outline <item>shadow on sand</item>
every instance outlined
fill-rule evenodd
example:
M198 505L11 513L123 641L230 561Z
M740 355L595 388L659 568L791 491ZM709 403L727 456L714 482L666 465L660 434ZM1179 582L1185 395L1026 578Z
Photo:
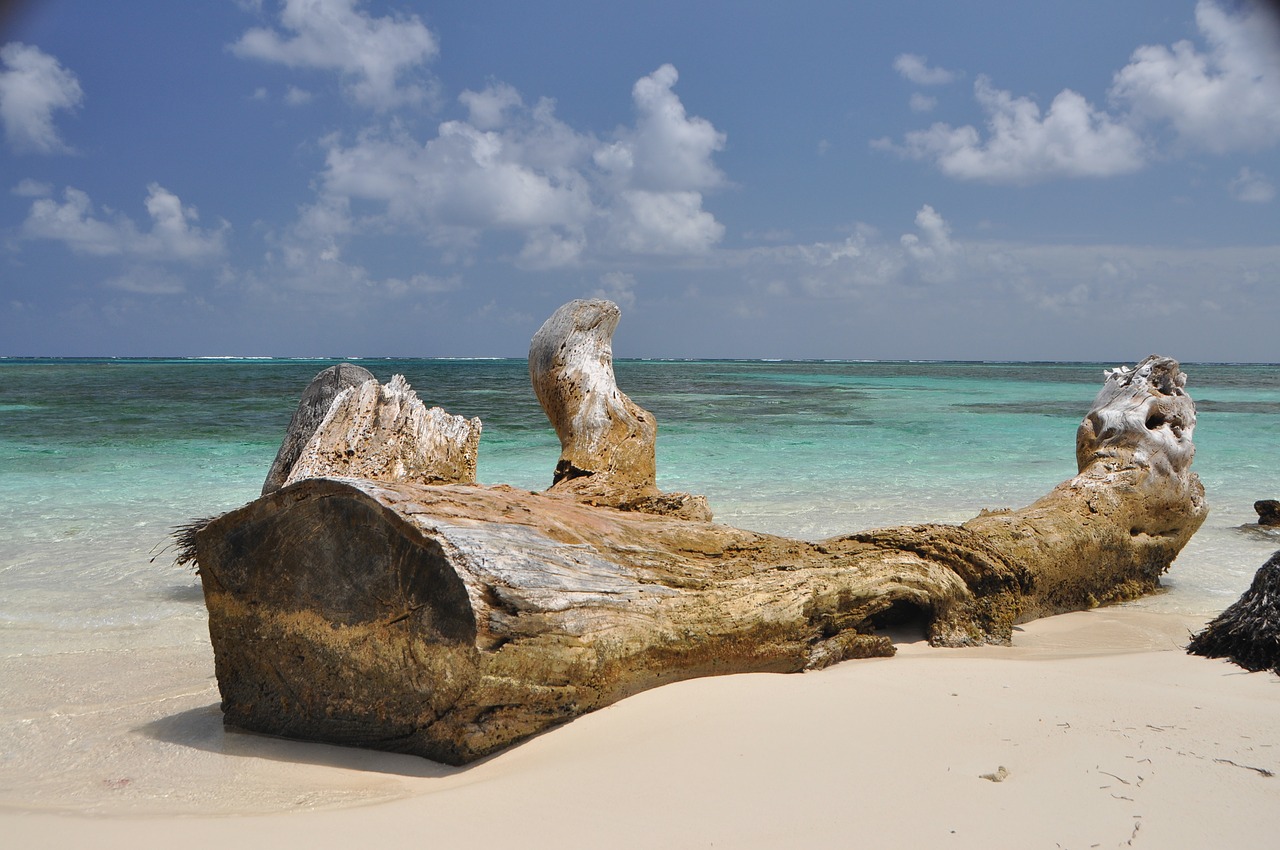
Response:
M415 756L287 739L225 727L219 703L212 703L155 720L137 727L134 731L158 741L233 757L252 758L420 778L443 778L457 775L488 760L483 759L463 767L453 767Z

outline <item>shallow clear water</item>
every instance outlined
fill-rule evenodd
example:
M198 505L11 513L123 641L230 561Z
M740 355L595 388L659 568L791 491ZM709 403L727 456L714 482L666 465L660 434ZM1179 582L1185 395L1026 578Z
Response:
M0 804L116 811L130 793L140 808L160 811L266 811L296 806L299 789L269 773L246 780L241 756L259 757L265 744L222 735L199 581L165 551L172 527L255 499L302 389L328 361L42 361L0 360ZM814 539L879 526L927 521L960 522L985 508L1025 506L1074 473L1074 431L1102 382L1102 364L821 363L627 361L615 364L620 387L659 418L659 486L707 495L720 523ZM1169 592L1135 604L1209 618L1236 598L1280 539L1249 529L1254 499L1280 497L1280 366L1184 365L1199 412L1195 467L1205 483L1212 513L1165 579ZM382 381L402 372L427 403L484 420L479 466L480 481L541 489L549 484L560 445L532 395L524 361L363 361ZM365 799L338 780L302 795L316 805Z
M9 655L155 645L203 638L190 624L203 616L194 578L162 552L172 526L237 506L256 497L301 390L326 361L8 361L0 361L0 647ZM963 521L984 507L1013 507L1028 503L1074 472L1074 429L1102 382L1098 364L826 363L624 361L616 365L620 387L659 418L659 486L707 494L719 522L810 539L882 525L927 521ZM1252 501L1280 495L1280 366L1188 364L1189 388L1199 407L1196 467L1206 486L1213 514L1168 575L1169 593L1143 604L1210 614L1232 601L1280 539L1238 528L1254 520ZM402 372L427 403L484 420L479 472L480 481L540 489L549 483L559 444L534 399L522 360L365 361L382 380Z

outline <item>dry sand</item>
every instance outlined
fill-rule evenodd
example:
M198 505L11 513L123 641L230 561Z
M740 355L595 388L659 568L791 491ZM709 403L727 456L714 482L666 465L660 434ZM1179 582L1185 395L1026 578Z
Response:
M0 760L0 833L9 847L258 847L479 846L500 843L526 848L779 847L961 848L1263 848L1280 842L1280 686L1274 674L1248 674L1227 663L1189 657L1181 649L1199 620L1122 608L1061 616L1024 626L1011 648L944 650L904 641L896 658L849 662L805 675L745 675L685 682L638 695L464 769L448 768L421 760L223 731L208 652L131 661L126 670L100 658L93 693L51 693L3 708L10 752ZM34 678L40 671L9 666L6 675Z

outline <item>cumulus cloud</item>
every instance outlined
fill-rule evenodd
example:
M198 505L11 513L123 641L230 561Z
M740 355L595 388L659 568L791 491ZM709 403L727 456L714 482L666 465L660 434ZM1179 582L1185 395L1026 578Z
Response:
M278 16L281 31L270 28L252 28L230 47L237 56L282 64L289 67L337 71L343 75L347 93L358 103L381 111L426 100L431 89L419 75L419 69L437 55L439 48L435 37L416 15L399 15L374 18L359 8L361 0L284 0Z
M1188 40L1180 41L1171 46L1142 46L1133 53L1130 63L1115 75L1110 93L1114 102L1127 108L1136 119L1149 123L1168 122L1184 145L1217 153L1239 150L1256 150L1280 143L1280 22L1263 4L1239 3L1230 12L1211 0L1201 0L1196 7L1196 23L1209 48L1204 53Z
M711 214L701 208L702 196L697 192L628 190L618 197L612 210L610 235L612 244L631 254L679 255L703 253L722 238L725 229Z
M326 163L318 184L325 203L372 201L377 212L345 224L360 228L399 228L422 233L428 243L450 252L465 252L491 231L513 234L524 241L514 260L524 268L552 268L576 264L589 255L642 254L668 257L705 252L721 238L725 229L702 207L704 191L726 183L712 157L724 144L724 136L704 119L689 115L672 89L677 77L674 67L664 66L636 83L632 93L636 116L635 126L620 128L607 142L572 128L556 117L554 101L544 98L529 107L515 89L500 82L459 96L469 119L441 122L434 137L421 143L402 128L369 129L349 144L336 136L325 139Z
M1065 88L1043 113L1034 101L995 88L986 76L976 79L974 96L986 116L985 133L972 125L956 127L942 123L906 134L901 145L884 138L873 142L873 146L934 164L942 172L958 179L1025 185L1052 178L1105 177L1137 171L1170 140L1175 150L1202 150L1219 154L1242 150L1258 150L1280 144L1280 21L1264 4L1244 2L1227 8L1213 0L1200 0L1196 7L1196 23L1207 50L1185 39L1170 46L1146 45L1135 50L1128 64L1115 74L1107 95L1113 111L1099 110L1078 93ZM922 57L904 54L894 64L905 77L921 83L934 77ZM920 112L926 101L911 104Z
M509 109L523 105L522 98L514 87L506 84L496 83L479 92L466 90L458 98L469 109L469 123L481 130L491 130L500 127L504 122L504 112Z
M23 238L60 241L76 253L98 256L123 256L157 261L200 262L217 258L225 252L225 236L230 226L224 222L219 228L210 230L197 227L198 214L194 208L183 205L178 196L154 183L149 186L145 205L151 220L151 229L143 232L128 216L105 209L100 217L86 192L70 187L64 190L62 202L46 197L34 201L20 232Z
M186 289L185 281L181 277L163 269L152 266L138 266L130 269L124 273L107 279L103 284L109 288L137 294L154 295L173 295L183 293Z
M618 271L610 271L599 278L600 286L591 293L589 297L611 300L625 310L634 307L636 302L635 288L636 282L635 276L631 273Z
M328 151L323 181L327 192L385 203L390 217L400 223L522 230L577 224L586 218L591 205L586 183L572 167L576 145L572 137L557 151L551 143L538 149L538 140L520 132L508 133L481 130L466 122L452 121L441 124L437 136L423 145L402 134L389 135L367 134L349 148L333 142ZM563 127L528 128L528 134L562 135ZM547 156L541 167L534 165L538 152Z
M282 233L268 235L267 241L272 247L266 258L266 269L272 282L270 289L339 295L354 294L372 286L372 278L363 266L346 261L343 257L343 239L354 231L349 199L327 196L300 209L298 219ZM251 288L266 288L251 277L249 281Z
M1229 184L1229 189L1233 197L1239 201L1253 203L1267 203L1274 199L1276 192L1274 185L1263 174L1255 172L1247 167L1242 167L1237 175Z
M618 130L613 141L596 148L591 160L606 175L603 187L608 194L608 221L603 248L630 253L662 255L696 254L706 252L723 237L724 227L702 208L703 191L726 185L726 177L713 161L714 153L723 149L727 137L704 118L688 116L682 102L673 90L679 73L668 63L635 83L631 94L636 115L635 127Z
M434 241L450 241L462 233L468 241L485 229L537 231L552 227L578 227L589 217L592 204L588 185L580 167L594 143L557 120L551 101L541 101L532 109L523 109L511 121L502 120L502 113L517 104L495 89L463 99L473 104L506 102L500 109L478 106L488 130L466 121L443 122L435 137L422 144L403 131L366 131L350 146L333 137L327 140L326 166L322 176L323 190L329 195L381 202L390 224L425 228Z
M954 264L961 251L961 247L952 241L950 225L927 203L916 213L915 222L919 232L902 235L899 240L907 258L918 270L921 281L929 283L942 282L954 278Z
M943 85L952 82L956 76L955 72L938 67L930 67L927 63L926 57L915 54L905 53L895 57L893 66L898 73L911 82L919 85L930 86Z
M633 188L652 191L681 191L714 188L725 183L724 175L712 160L712 154L723 149L726 139L707 119L688 116L682 103L673 90L679 76L673 65L667 64L634 83L632 96L637 118L635 128L621 131L617 141L597 152L596 163L624 180Z
M526 269L549 269L575 265L579 261L587 247L587 238L583 228L576 226L567 226L559 229L539 228L528 232L517 259L517 266Z
M287 105L294 106L300 106L309 103L313 97L312 93L308 91L292 85L287 88L284 98Z
M62 140L52 122L55 111L75 109L83 100L83 92L75 74L63 67L55 58L36 47L12 41L0 48L0 117L9 144L14 151L21 153L58 154L72 153L73 149Z
M875 229L860 224L843 241L799 246L776 254L785 266L795 266L794 278L801 291L812 297L852 296L862 290L884 287L900 281L905 265L905 256L902 250L883 240Z
M912 111L923 113L931 111L935 108L938 102L937 98L916 92L911 95L909 99L909 105Z
M299 218L277 242L281 263L290 270L305 272L319 280L328 280L334 277L327 263L337 263L341 258L340 241L354 231L349 199L329 196L315 203L304 206L300 211Z
M873 145L896 151L911 158L932 162L944 173L956 178L997 183L1027 184L1058 177L1104 177L1136 171L1143 166L1144 144L1137 132L1089 104L1083 96L1068 89L1057 95L1044 113L1034 101L994 87L987 77L981 76L975 81L974 95L987 117L985 135L972 125L957 127L938 122L927 130L907 132L902 146L882 139Z
M12 194L21 197L46 197L52 194L53 189L51 185L46 183L34 180L26 177L13 187L11 191Z

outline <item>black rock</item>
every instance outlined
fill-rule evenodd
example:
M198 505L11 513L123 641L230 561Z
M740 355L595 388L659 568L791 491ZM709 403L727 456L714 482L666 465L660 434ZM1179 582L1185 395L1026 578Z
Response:
M1254 508L1259 517L1258 522L1259 525L1275 526L1280 526L1280 501L1276 500L1259 500L1254 503Z

